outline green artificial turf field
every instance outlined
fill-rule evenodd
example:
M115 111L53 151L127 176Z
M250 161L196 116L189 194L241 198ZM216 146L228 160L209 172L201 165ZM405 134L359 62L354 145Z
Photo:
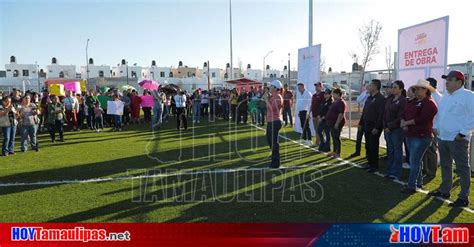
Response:
M284 128L280 133L288 139L280 138L282 169L274 170L263 169L269 165L269 149L266 143L264 131L251 125L234 125L222 120L210 123L205 120L180 134L176 129L174 121L165 124L160 131L151 132L145 124L126 126L122 132L112 132L108 129L100 133L84 130L80 132L69 132L65 134L66 143L51 144L47 134L40 134L40 153L30 151L7 157L0 157L0 194L1 222L243 222L448 222L474 222L474 213L467 210L449 208L447 203L420 193L409 196L400 193L401 185L365 171L339 160L329 158L325 155L291 141L300 139L291 128ZM355 143L350 140L343 140L341 158L348 157L354 150ZM436 189L441 177L439 173L437 178L425 185L425 190ZM456 198L459 188L456 177L451 200ZM361 157L350 160L355 164L364 164L365 160Z

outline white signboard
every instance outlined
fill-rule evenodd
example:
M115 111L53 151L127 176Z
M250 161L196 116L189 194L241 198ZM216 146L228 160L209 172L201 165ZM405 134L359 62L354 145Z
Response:
M112 115L123 115L124 105L125 104L121 101L108 101L107 104L107 114Z
M304 82L306 89L310 90L311 92L315 92L314 84L320 80L320 64L321 44L310 47L302 48L298 50L298 82Z
M425 79L429 77L435 78L438 82L438 88L441 92L444 91L444 84L441 75L445 74L447 66L448 29L449 23L449 16L441 18L398 30L398 65L397 78L405 83L405 87L407 88L416 83L420 79Z
M320 81L320 63L321 45L319 44L310 47L302 48L298 50L298 83L301 82L305 84L305 88L313 94L315 91L314 83ZM294 112L295 120L295 131L302 134L302 130L299 117L298 116L298 112ZM313 121L312 116L308 122L310 127L313 139L313 141L316 133L314 129ZM296 90L295 94L299 94L298 90ZM310 117L313 114L309 113Z

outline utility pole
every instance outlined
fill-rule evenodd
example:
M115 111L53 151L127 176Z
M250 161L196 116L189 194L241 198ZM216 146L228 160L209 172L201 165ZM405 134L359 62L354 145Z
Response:
M232 39L232 4L231 0L229 0L229 9L230 27L230 62L231 72L230 79L233 79L233 56Z
M291 73L290 66L290 53L288 53L288 86L290 86L290 81L291 83L290 78L291 80L290 76L291 77L290 71Z
M86 44L86 75L87 83L89 83L89 65L88 67L89 62L88 59L89 61L88 54L88 45L90 40L88 37Z
M208 90L212 89L211 88L210 81L210 68L209 59L207 62L207 72L208 86Z
M313 44L313 0L309 0L309 42L308 46L311 47Z
M126 80L128 86L129 84L129 74L128 65L128 61L126 61Z
M37 77L38 89L38 93L41 93L41 88L40 79L39 70L40 72L39 67L39 66L36 60L35 63L37 70Z

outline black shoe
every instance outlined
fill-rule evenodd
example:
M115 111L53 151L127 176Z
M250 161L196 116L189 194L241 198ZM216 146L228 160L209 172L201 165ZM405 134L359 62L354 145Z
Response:
M360 153L354 153L352 154L347 158L351 159L349 158L354 158L360 156Z
M9 152L8 155L15 155L15 152Z
M405 187L400 191L400 192L404 194L412 194L416 193L416 189Z
M374 173L378 170L375 168L370 168L366 171L369 173Z
M428 195L436 197L440 197L444 199L448 199L450 198L450 194L448 193L443 193L437 190L438 191L429 192Z
M455 202L451 203L449 203L449 206L452 207L468 207L469 205L469 201L467 200L465 200L458 198Z
M417 185L416 187L419 189L423 189L423 185Z
M22 153L25 153L27 151L25 150L21 150Z
M39 152L39 148L37 147L33 149L35 152Z
M8 153L2 153L2 156L8 156Z

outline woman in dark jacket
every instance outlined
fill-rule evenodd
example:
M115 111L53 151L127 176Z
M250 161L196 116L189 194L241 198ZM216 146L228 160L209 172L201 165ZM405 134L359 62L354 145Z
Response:
M330 150L330 126L327 124L326 119L326 115L329 109L333 102L330 89L326 89L324 93L324 102L320 105L318 115L319 117L318 122L319 120L317 131L318 137L319 135L320 142L318 150L322 152L329 152Z
M391 87L391 96L386 100L383 121L385 140L386 138L388 156L387 157L387 171L386 178L395 179L400 179L402 170L403 154L403 146L404 134L403 129L399 126L404 113L406 105L406 98L401 94L404 89L404 82L396 80Z

